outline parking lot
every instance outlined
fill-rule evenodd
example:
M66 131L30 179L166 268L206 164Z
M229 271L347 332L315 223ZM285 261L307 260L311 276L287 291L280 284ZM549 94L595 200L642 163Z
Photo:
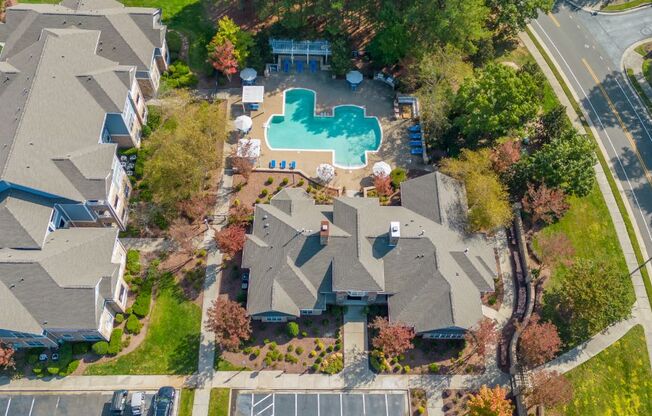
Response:
M407 416L407 394L393 393L336 393L332 392L324 393L297 393L291 392L285 393L273 392L240 392L237 397L234 416L362 416L366 415L373 416Z
M58 394L60 393L26 395L20 394L4 395L0 395L0 416L78 416L82 415L99 416L110 416L110 403L113 392L99 392L101 393L73 394ZM146 392L146 411L149 410L155 392ZM127 410L124 414L127 416L131 416L131 411ZM127 404L131 399L131 393L130 391Z

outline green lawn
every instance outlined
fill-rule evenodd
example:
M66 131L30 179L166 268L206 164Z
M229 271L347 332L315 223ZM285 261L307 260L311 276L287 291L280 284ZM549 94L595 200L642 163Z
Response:
M223 359L217 350L215 351L214 369L216 371L248 371L250 368L235 365L227 360Z
M572 402L564 408L559 410L566 416L615 416L652 415L652 374L646 348L644 332L642 326L638 325L627 333L624 337L602 352L580 366L566 373L566 377L570 380L574 388L574 396Z
M193 389L182 389L180 397L179 406L178 416L192 416L192 407L193 409L195 390Z
M629 274L607 206L597 184L590 194L584 198L569 197L570 208L561 220L543 229L540 233L547 234L561 232L565 233L571 241L575 250L575 257L599 260L603 260L608 263L614 264L619 272L624 275ZM553 270L550 288L554 288L569 270L561 264Z
M651 86L652 84L652 59L646 59L643 63L642 69L646 79Z
M228 416L229 412L229 403L230 389L224 388L213 388L210 394L209 409L208 416Z
M633 0L622 3L618 4L610 4L606 6L601 9L603 11L621 11L644 5L650 3L650 0Z
M201 317L201 308L185 298L182 292L169 275L163 275L159 284L159 291L151 315L150 325L145 339L141 345L132 352L108 362L89 366L84 374L91 375L144 374L190 374L196 371L198 357Z

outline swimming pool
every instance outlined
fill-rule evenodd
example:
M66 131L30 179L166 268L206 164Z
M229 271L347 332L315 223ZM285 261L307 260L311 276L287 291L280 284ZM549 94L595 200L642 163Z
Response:
M333 151L333 164L338 167L354 169L366 166L367 162L367 152L377 152L382 140L382 132L378 118L366 116L364 108L353 105L341 105L333 108L333 114L328 116L319 116L315 114L316 93L311 90L298 88L284 90L284 114L271 116L267 124L266 135L267 144L270 149L277 150Z

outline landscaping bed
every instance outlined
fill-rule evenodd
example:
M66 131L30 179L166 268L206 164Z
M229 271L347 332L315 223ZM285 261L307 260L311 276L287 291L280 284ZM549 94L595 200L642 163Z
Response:
M254 370L273 369L282 370L289 373L304 373L310 371L320 371L324 369L323 362L328 361L335 362L342 359L341 352L341 338L338 337L342 322L342 314L329 311L321 315L309 317L302 317L293 322L298 326L298 335L291 336L288 330L290 323L268 323L257 321L252 321L252 337L238 352L224 351L216 360L216 370L235 370L243 368ZM335 368L339 363L334 363Z
M409 390L410 402L410 414L418 416L419 415L428 415L427 406L427 397L425 389L416 388Z

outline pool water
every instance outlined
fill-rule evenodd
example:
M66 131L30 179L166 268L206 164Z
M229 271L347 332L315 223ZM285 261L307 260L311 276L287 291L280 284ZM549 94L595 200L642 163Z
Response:
M270 117L266 134L268 146L274 150L329 150L334 152L334 164L339 167L346 168L361 168L367 164L366 151L378 151L382 138L382 133L379 121L376 117L366 117L363 108L352 105L345 105L334 107L332 116L318 116L314 114L316 97L315 92L307 89L289 89L284 92L284 115L274 115Z

